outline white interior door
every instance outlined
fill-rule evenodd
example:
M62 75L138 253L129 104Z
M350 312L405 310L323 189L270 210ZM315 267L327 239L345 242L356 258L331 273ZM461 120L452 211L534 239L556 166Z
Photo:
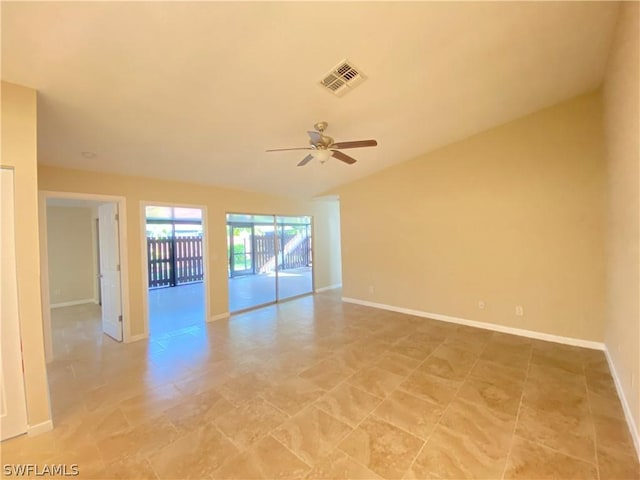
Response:
M118 211L116 202L100 205L98 209L99 223L100 265L101 282L102 316L103 332L117 340L122 342L122 309L119 243Z
M14 174L13 170L0 168L1 182L0 186L1 200L0 248L1 252L0 301L0 330L1 335L0 376L0 423L1 441L24 433L28 430L21 347L17 286L15 247Z

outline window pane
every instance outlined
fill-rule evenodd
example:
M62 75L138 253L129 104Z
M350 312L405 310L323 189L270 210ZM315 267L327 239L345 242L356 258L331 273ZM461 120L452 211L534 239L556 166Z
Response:
M201 209L184 208L178 207L174 207L174 219L198 220L202 220L202 213Z
M303 225L311 223L311 216L277 216L275 221L279 224L299 224Z
M147 206L145 210L146 210L146 218L159 219L172 219L172 214L171 207L153 206Z

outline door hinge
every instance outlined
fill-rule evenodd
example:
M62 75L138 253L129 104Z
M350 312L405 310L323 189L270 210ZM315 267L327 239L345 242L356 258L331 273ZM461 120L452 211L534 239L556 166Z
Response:
M121 315L118 316L118 320L121 324L123 320L123 316Z
M115 220L118 221L119 221L119 214L115 214Z
M117 271L121 271L121 268L119 264L118 264L116 268Z

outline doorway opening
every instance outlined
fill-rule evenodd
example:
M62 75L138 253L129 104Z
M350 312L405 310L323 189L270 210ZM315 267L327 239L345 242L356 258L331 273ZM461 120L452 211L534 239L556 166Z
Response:
M122 316L122 298L120 272L118 209L116 202L99 202L87 200L63 199L47 199L47 237L50 309L54 332L59 332L73 325L62 325L69 320L84 337L96 338L95 333L101 331L112 339L118 341L123 341Z
M236 214L227 214L229 308L232 313L311 293L313 292L313 275L312 224L310 216L291 216Z
M87 342L97 344L128 341L128 304L126 296L126 245L121 240L126 237L124 222L124 199L119 197L49 192L41 192L41 232L43 232L41 246L42 267L43 317L46 360L50 363L60 353L69 353L69 348L86 348Z
M148 317L149 335L153 338L174 335L201 327L206 319L205 252L205 239L203 221L203 209L198 207L155 205L144 205L147 276L148 286Z

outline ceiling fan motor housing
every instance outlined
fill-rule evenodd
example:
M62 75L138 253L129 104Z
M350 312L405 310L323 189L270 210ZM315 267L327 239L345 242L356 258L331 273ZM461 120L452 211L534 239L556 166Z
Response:
M315 124L314 127L319 133L319 141L315 142L311 138L310 143L314 148L321 149L326 149L330 147L334 142L333 138L324 135L323 133L328 126L328 122L324 121L320 121Z
M326 136L321 134L320 139L319 141L315 143L311 139L309 142L312 147L319 149L328 149L334 143L334 139L332 137Z

